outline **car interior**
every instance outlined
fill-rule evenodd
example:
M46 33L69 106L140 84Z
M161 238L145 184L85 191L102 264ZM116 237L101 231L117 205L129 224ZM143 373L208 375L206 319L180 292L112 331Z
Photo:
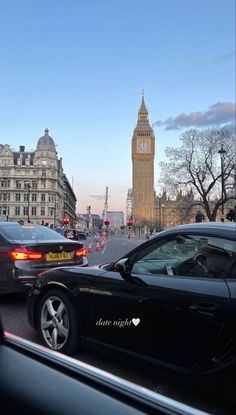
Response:
M3 332L2 324L0 324L0 395L1 415L17 414L28 415L34 414L77 415L101 415L105 413L112 414L141 415L146 414L167 415L178 415L182 414L189 415L204 415L204 413L171 399L147 390L117 377L71 358L15 336Z

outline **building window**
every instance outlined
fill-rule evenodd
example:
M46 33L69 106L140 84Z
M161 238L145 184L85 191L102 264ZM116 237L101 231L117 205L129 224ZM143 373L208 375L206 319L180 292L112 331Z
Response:
M29 200L29 193L24 193L24 202L28 202Z
M3 193L3 201L9 201L10 199L10 194L8 193Z
M25 161L25 165L29 166L30 164L30 159L28 157Z
M29 189L30 188L30 184L29 181L25 181L24 184L24 189Z
M38 187L38 182L34 181L32 183L32 189L37 189Z
M0 186L4 188L9 187L10 187L10 180L6 179L4 179L0 181Z
M20 201L21 199L21 194L20 193L16 193L15 196L15 201Z
M21 181L17 180L16 181L16 187L17 189L21 189L21 185L22 185Z
M55 195L53 194L49 194L48 197L48 201L51 202L55 202Z
M42 177L46 177L46 170L42 170Z
M25 207L24 205L23 210L23 214L24 216L28 216L28 207Z
M42 188L46 188L46 180L42 180L41 182L42 186Z
M52 217L54 214L54 210L53 209L49 209L49 215Z
M36 193L32 193L32 201L35 202L37 201L37 194Z
M45 202L46 199L46 195L45 194L41 194L41 202Z
M41 216L45 216L45 208L41 208Z
M31 214L32 216L36 216L36 207L32 207L31 210Z
M20 206L16 206L15 209L15 215L18 216L20 215Z

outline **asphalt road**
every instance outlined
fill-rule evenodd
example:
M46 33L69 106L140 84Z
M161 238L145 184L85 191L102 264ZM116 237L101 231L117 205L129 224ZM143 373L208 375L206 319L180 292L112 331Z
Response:
M74 357L82 361L121 377L152 390L158 392L207 412L218 415L235 414L235 410L225 403L211 395L207 390L200 394L191 387L184 386L179 382L161 376L148 373L141 369L132 365L127 362L122 362L116 359L98 353L88 351L84 351ZM37 334L30 326L27 321L25 298L22 296L9 295L0 297L0 312L4 325L5 330L37 343L40 343ZM138 239L114 238L109 238L107 244L100 251L96 251L97 243L92 237L85 241L85 245L87 248L89 243L92 243L92 252L88 253L89 263L91 265L110 262L119 258L145 240Z

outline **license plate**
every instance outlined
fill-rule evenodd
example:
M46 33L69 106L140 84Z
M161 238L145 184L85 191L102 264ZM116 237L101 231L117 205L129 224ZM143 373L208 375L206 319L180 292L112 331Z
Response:
M72 257L73 253L71 252L66 252L54 253L50 252L47 254L45 254L46 261L57 261L70 260Z

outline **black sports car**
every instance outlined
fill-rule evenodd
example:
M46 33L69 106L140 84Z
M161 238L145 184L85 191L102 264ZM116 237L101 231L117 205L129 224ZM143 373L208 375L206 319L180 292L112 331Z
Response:
M119 260L110 264L87 268L69 267L43 272L35 282L29 293L28 302L28 317L31 324L38 330L45 345L52 349L68 353L74 353L82 346L138 358L147 363L160 366L187 374L201 374L219 371L236 363L236 224L228 223L199 223L190 225L184 225L161 232L139 246Z
M0 222L0 294L25 291L33 282L35 278L41 271L59 266L74 265L87 266L88 262L85 249L82 243L69 241L61 235L45 226L35 224L20 222Z

